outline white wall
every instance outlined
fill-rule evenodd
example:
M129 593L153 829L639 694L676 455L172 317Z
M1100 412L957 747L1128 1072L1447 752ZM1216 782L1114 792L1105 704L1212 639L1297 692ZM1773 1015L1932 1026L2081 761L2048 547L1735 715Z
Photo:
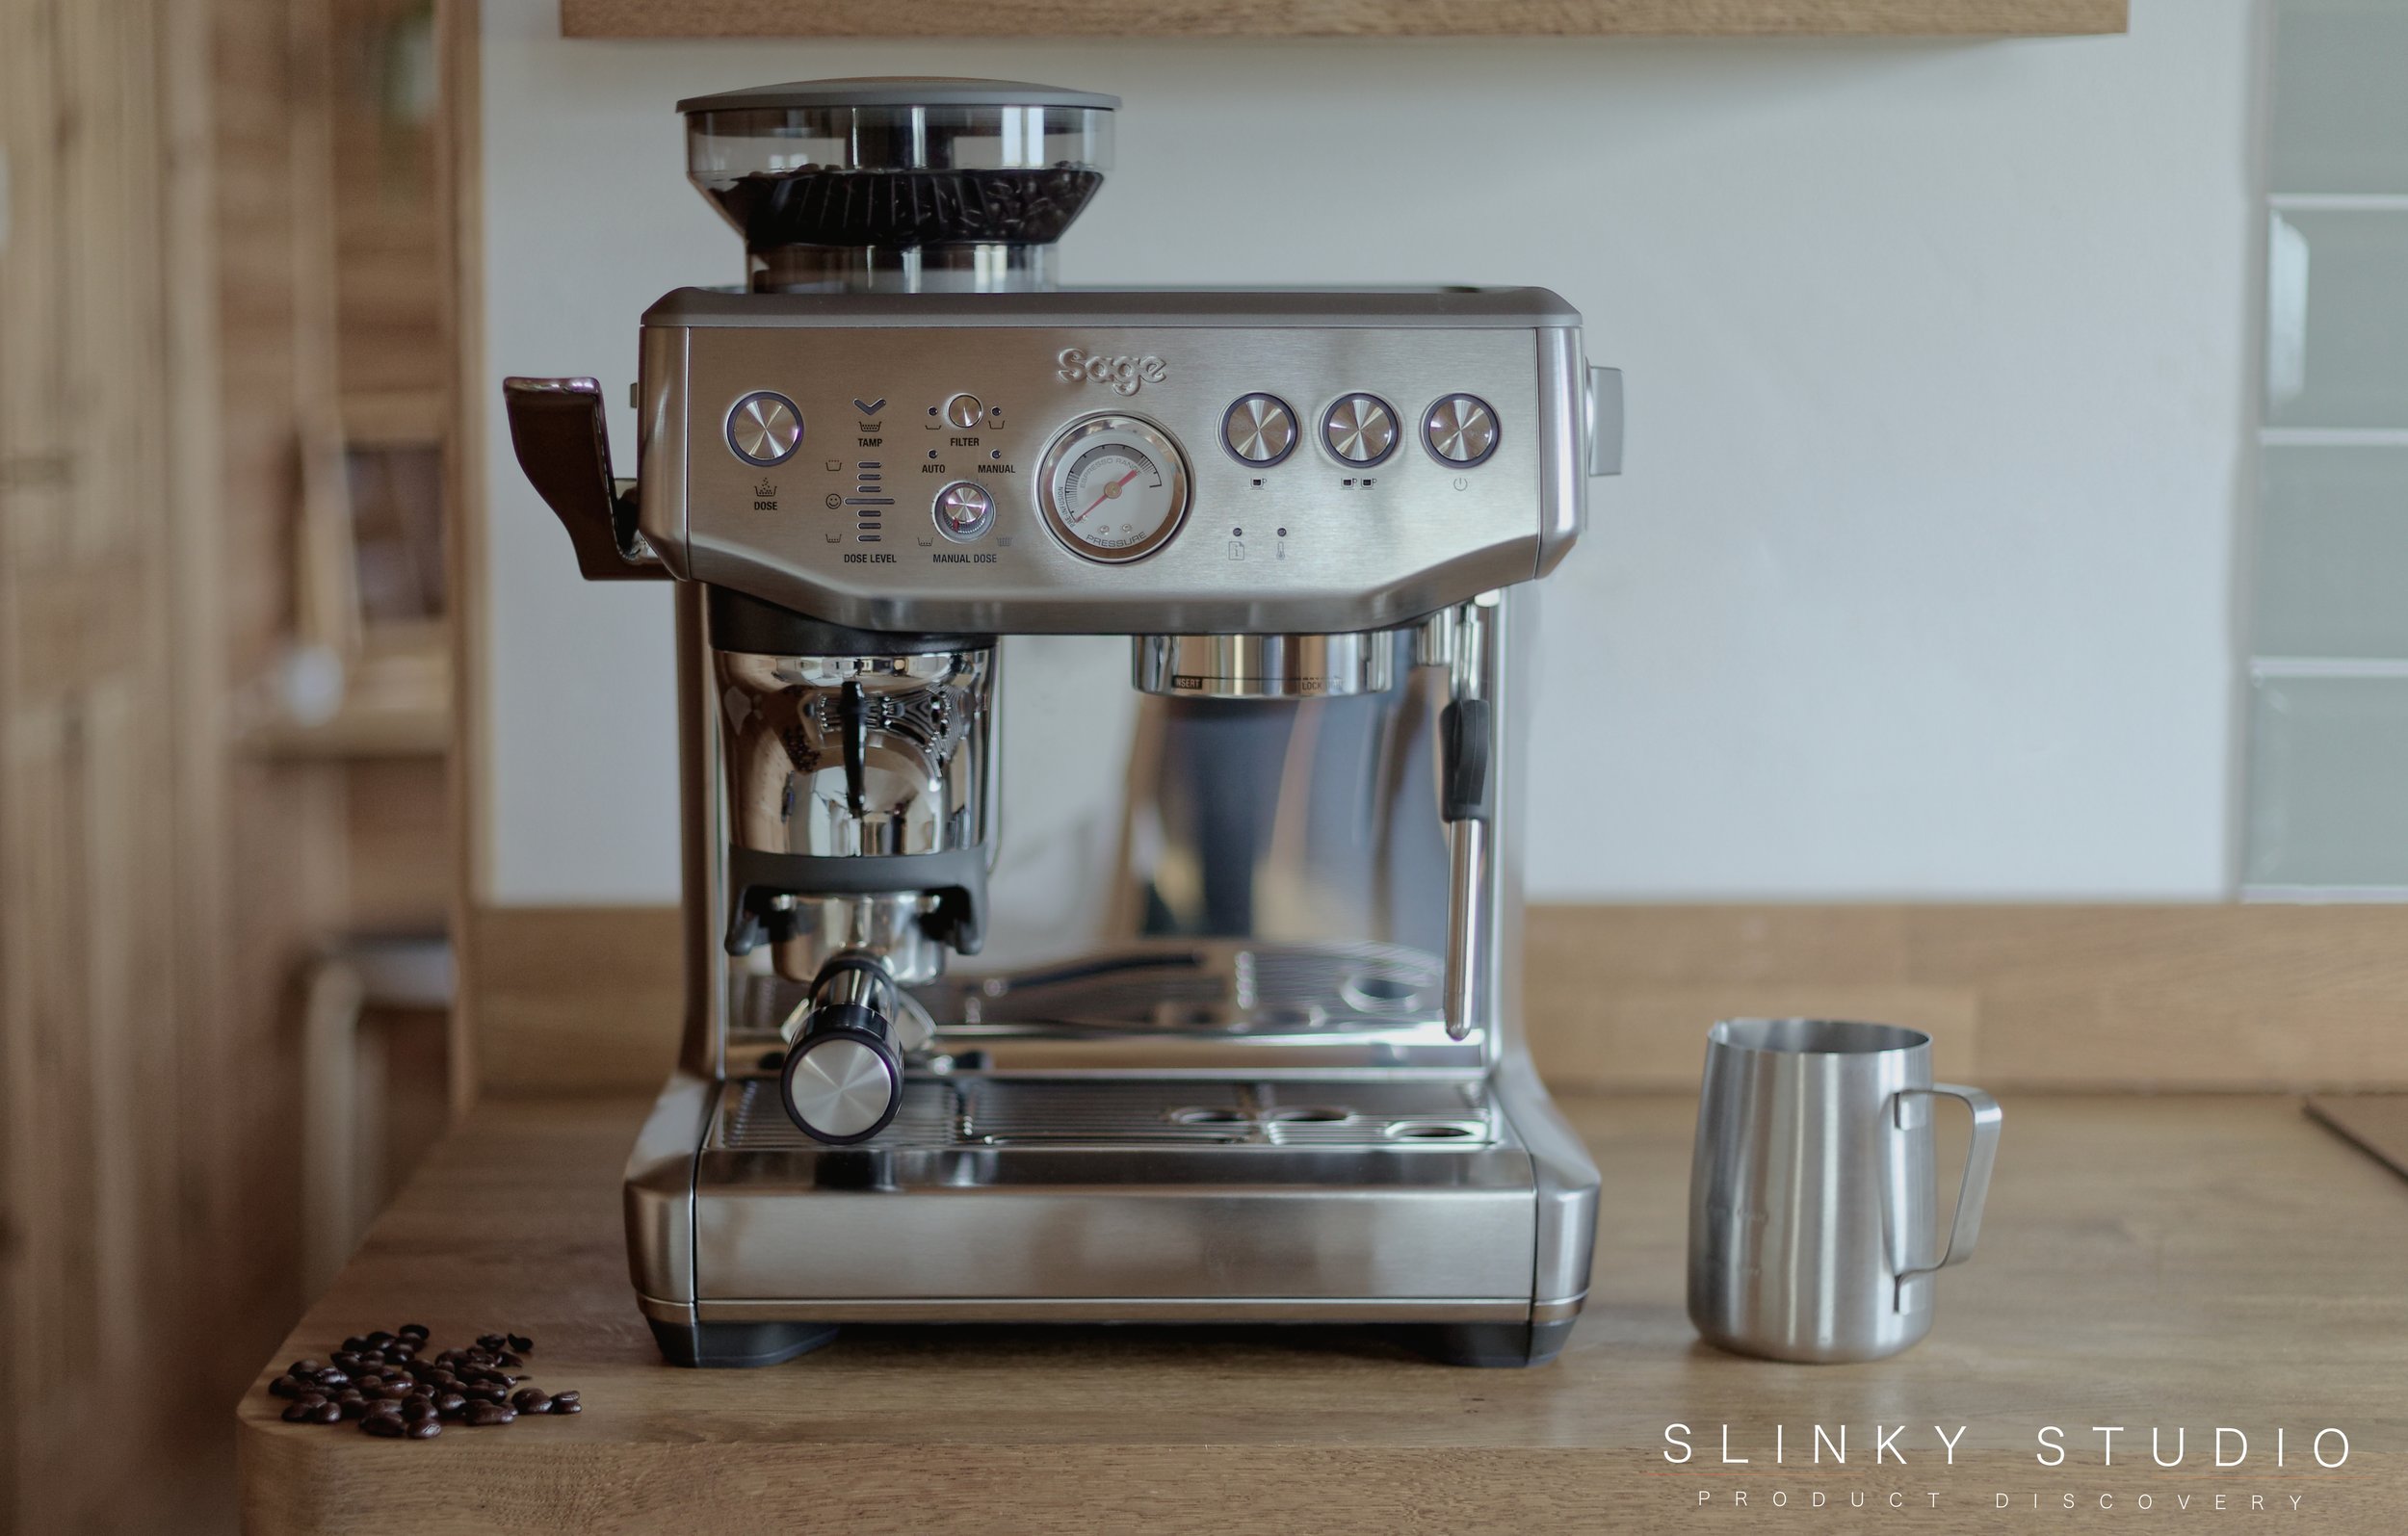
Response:
M2246 403L2250 0L2136 0L2129 38L1977 43L1664 42L1002 44L563 42L550 0L485 0L486 374L595 374L617 395L633 376L637 313L670 286L737 280L740 245L682 181L679 95L807 76L929 73L1031 78L1123 94L1116 175L1062 247L1069 282L1530 282L1557 288L1588 317L1591 355L1628 370L1629 473L1598 486L1591 535L1548 588L1531 881L1539 897L2214 896L2228 885L2234 545ZM488 897L507 903L674 899L668 600L661 587L580 584L565 540L509 457L496 391L489 468L494 818ZM612 422L622 457L633 454L630 412Z

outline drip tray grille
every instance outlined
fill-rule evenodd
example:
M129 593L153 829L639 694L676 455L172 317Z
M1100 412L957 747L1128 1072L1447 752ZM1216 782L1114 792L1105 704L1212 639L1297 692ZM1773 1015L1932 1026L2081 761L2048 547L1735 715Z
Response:
M823 1147L799 1129L785 1112L774 1080L747 1080L722 1097L719 1120L709 1146L731 1151L809 1151ZM960 1144L957 1132L958 1097L950 1083L907 1080L902 1104L893 1122L867 1145L929 1147Z
M1478 1146L1496 1141L1487 1094L1479 1084L1435 1082L1127 1080L968 1079L909 1081L895 1121L868 1146L896 1148L1107 1145L1390 1147ZM786 1117L773 1081L748 1079L724 1095L711 1146L725 1151L814 1150L819 1146Z

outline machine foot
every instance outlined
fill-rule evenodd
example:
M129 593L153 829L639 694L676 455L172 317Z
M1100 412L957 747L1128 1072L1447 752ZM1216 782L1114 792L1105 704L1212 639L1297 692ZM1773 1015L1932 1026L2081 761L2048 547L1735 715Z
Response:
M838 1324L801 1322L719 1323L680 1324L648 1319L663 1356L671 1365L694 1367L753 1367L780 1364L815 1350L831 1341L841 1330Z
M1575 1321L1568 1319L1538 1324L1488 1323L1438 1324L1400 1326L1382 1330L1395 1342L1445 1365L1474 1367L1525 1367L1553 1362L1568 1341Z

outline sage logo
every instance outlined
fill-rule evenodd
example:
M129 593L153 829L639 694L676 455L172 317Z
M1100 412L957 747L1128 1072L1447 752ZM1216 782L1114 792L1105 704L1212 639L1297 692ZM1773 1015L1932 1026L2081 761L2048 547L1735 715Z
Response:
M1135 396L1145 383L1162 383L1167 379L1167 362L1151 353L1140 356L1090 354L1078 348L1068 348L1058 353L1058 377L1066 383L1103 383L1124 396Z

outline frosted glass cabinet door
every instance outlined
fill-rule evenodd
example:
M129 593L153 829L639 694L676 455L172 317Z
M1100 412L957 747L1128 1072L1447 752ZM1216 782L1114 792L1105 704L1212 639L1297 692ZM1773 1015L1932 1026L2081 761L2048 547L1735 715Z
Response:
M2408 678L2262 678L2252 686L2252 755L2246 879L2253 885L2408 888Z
M2273 79L2268 143L2269 191L2280 194L2408 193L2408 5L2398 0L2280 0L2276 7Z
M2288 210L2270 214L2267 281L2267 420L2271 426L2318 428L2408 428L2408 212Z
M2274 657L2408 659L2408 446L2272 446L2264 450L2252 607L2256 654Z

